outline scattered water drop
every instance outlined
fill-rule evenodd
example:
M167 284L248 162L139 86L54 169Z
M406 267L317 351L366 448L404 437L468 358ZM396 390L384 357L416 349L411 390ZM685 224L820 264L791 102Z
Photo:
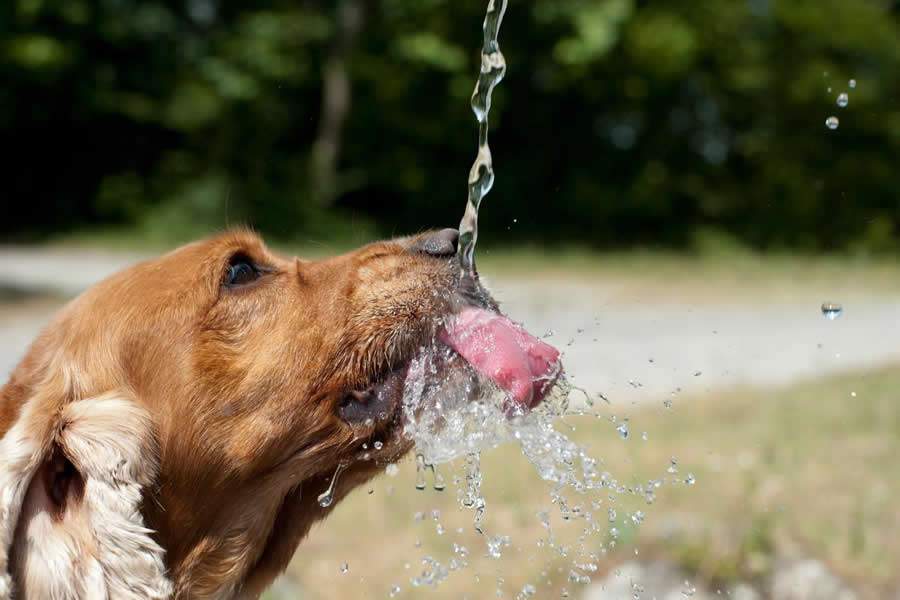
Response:
M622 422L616 429L622 439L627 439L629 435L629 427L627 422Z
M822 314L829 320L835 320L843 315L843 308L841 304L827 302L822 304L821 309Z
M401 590L401 589L399 585L393 585L391 589L389 595L389 597L393 598L400 594Z
M499 535L487 538L488 555L492 558L497 559L501 558L503 549L504 548L510 546L510 539L508 536Z
M851 89L855 89L857 86L857 82L855 79L851 79L850 81L849 79L849 86Z
M831 116L826 119L825 124L828 129L833 130L838 129L839 125L839 119L835 116Z
M837 98L836 102L839 107L844 108L848 106L849 101L849 97L847 93L841 93Z
M340 566L340 573L343 574L347 574L349 571L349 565L347 562L343 562Z
M568 577L568 580L572 583L587 585L591 583L591 579L589 576L581 574L574 570L570 570Z
M690 472L685 479L685 483L690 486L695 484L696 480L694 475Z
M341 473L345 469L347 465L346 463L340 462L336 468L334 474L328 487L323 493L318 496L317 500L319 505L324 508L328 507L333 503L336 484Z
M646 432L642 432L641 437L643 441L647 441L648 439L648 433L645 431Z
M426 489L425 470L425 460L423 454L416 454L416 477L415 488L421 491Z
M383 443L380 441L376 441L373 445L375 450L381 450L383 447Z
M443 476L435 464L430 466L433 476L433 489L436 491L442 491L446 488L446 484Z
M397 464L393 463L386 466L385 472L388 476L393 477L397 476L399 472L399 468Z

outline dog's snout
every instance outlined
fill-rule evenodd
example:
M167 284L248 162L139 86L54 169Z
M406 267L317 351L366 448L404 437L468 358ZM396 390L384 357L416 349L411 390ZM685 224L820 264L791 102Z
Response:
M413 248L417 251L432 256L440 258L450 257L456 254L459 237L459 233L457 229L448 228L438 231L429 233L422 236L417 242Z

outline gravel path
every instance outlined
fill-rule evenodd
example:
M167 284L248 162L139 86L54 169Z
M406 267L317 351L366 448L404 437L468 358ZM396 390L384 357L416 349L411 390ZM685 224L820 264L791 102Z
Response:
M670 299L636 298L626 303L618 294L613 301L612 286L592 281L530 281L498 278L491 285L505 304L506 310L537 334L553 331L550 341L564 350L567 369L575 383L594 394L602 393L619 407L646 401L661 401L679 388L686 394L739 385L776 386L835 373L872 368L900 361L900 297L881 295L845 306L845 315L834 321L825 320L819 311L822 298L800 298L789 304L755 302L688 305ZM0 249L0 288L52 292L68 297L138 259L135 255L37 249ZM0 378L5 379L32 339L62 302L42 300L0 304Z

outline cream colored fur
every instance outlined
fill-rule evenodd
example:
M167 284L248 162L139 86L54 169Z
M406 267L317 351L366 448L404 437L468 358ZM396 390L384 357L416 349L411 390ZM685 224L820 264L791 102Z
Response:
M18 422L0 442L0 456L6 458L0 466L0 600L14 597L18 600L133 599L158 599L170 597L172 590L164 569L163 552L144 525L140 510L143 488L152 484L157 471L157 457L151 420L145 410L121 394L110 394L65 405L49 429L38 426L32 400L25 406ZM49 511L44 484L33 478L53 447L64 454L78 472L84 483L83 496L70 500L61 516ZM48 440L35 439L48 429Z

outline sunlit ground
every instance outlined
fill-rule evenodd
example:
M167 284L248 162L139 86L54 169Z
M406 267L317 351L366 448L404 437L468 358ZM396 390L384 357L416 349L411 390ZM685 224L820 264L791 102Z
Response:
M599 407L603 418L568 419L559 426L588 446L615 480L627 487L663 478L652 506L628 492L614 495L615 523L608 523L609 498L603 495L597 519L605 533L591 537L589 550L599 555L594 581L623 561L660 555L678 562L700 579L722 587L737 579L758 581L783 557L811 557L827 561L830 567L874 599L897 587L896 557L900 555L900 480L897 463L900 452L900 367L853 373L766 392L754 387L707 391L707 373L665 409L662 396L636 407L625 401ZM471 529L472 513L459 508L454 484L442 493L414 490L414 467L407 461L395 477L383 475L369 488L358 489L299 549L295 561L270 598L386 598L394 584L402 588L399 597L425 597L421 588L413 589L409 579L421 573L423 557L430 556L449 566L455 543L468 548L467 567L454 572L426 598L492 597L498 587L511 599L528 583L535 585L540 597L554 597L567 587L576 598L580 587L567 581L573 559L560 557L559 547L575 547L583 521L562 522L545 485L515 447L509 446L485 454L486 535L510 535L511 545L498 560L487 556L485 539ZM865 303L886 301L890 306L900 289L900 266L879 260L755 255L749 253L678 255L656 252L595 255L581 250L494 252L487 246L479 262L487 279L497 279L509 300L548 289L578 290L577 301L614 314L637 303L676 302L703 316L727 306L759 312L786 304L808 307L814 316L822 300L844 301L848 313L827 331L860 327ZM1 350L10 366L62 300L16 293L0 297ZM57 266L78 274L86 264L75 247L40 249L77 261L77 270L64 261ZM537 515L543 509L552 514L553 548ZM630 436L622 440L610 419L629 417ZM630 517L637 509L646 513L644 523L636 527ZM542 317L552 326L567 315L548 313ZM303 255L328 254L332 247L301 251ZM612 549L608 529L614 525L620 534ZM571 492L570 505L590 504ZM662 327L638 316L641 327ZM677 473L667 473L672 457L677 459ZM445 466L448 481L461 470ZM156 249L130 249L130 253L154 254ZM52 283L58 274L50 271L43 279ZM684 483L692 473L696 484Z
M603 556L601 544L609 542L609 535L596 536L593 547L602 556L595 579L621 561L662 554L723 589L735 579L754 580L765 576L778 558L818 557L875 599L896 582L896 557L900 555L900 478L896 477L900 445L900 413L897 409L900 368L818 381L768 392L745 389L677 399L670 410L660 403L631 414L629 439L623 440L608 419L572 418L559 425L588 447L618 482L628 487L663 478L652 505L626 493L606 499L597 521L620 530L616 547ZM488 557L485 540L471 529L471 513L458 507L454 485L442 493L414 490L414 466L407 460L395 477L383 476L345 501L300 549L278 593L311 598L387 597L394 584L402 588L399 597L421 597L424 591L410 587L410 578L420 573L422 557L430 556L448 563L454 542L469 548L468 567L455 572L427 596L437 598L488 598L498 586L511 598L528 582L536 586L540 597L557 597L565 587L576 597L579 586L566 581L572 560L561 559L557 547L575 542L581 524L563 523L550 503L549 490L514 446L487 453L484 459L485 495L488 501L487 535L508 534L512 543L499 560ZM547 534L536 513L550 509L557 549L547 547ZM645 522L636 527L630 517L636 509L645 512ZM616 523L607 524L608 506L616 508ZM430 513L440 511L441 536ZM617 413L616 406L600 408L605 417ZM667 472L673 457L677 460L677 473ZM462 473L459 467L443 469L446 475ZM579 504L578 494L569 493L570 504ZM345 561L350 571L340 573Z

